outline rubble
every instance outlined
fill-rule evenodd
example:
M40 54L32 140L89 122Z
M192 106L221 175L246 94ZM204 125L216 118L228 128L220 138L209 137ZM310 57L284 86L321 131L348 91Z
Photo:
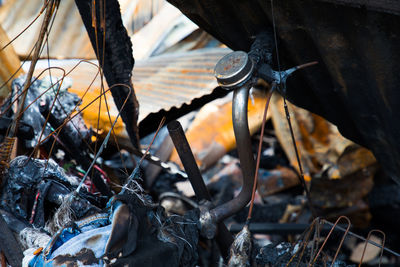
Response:
M34 148L54 132L54 130L66 125L54 141L57 153L48 154L49 142L42 142L39 155L51 158L37 159L22 155L12 159L6 169L1 197L1 213L13 232L18 233L17 239L24 251L23 266L63 265L76 263L93 266L108 264L115 266L122 264L149 264L153 266L193 266L200 262L207 262L204 252L213 248L202 235L201 218L205 206L201 199L214 199L214 205L218 206L235 198L243 185L243 178L240 161L231 146L198 174L206 178L208 197L198 192L194 183L194 195L178 184L188 180L178 174L172 174L161 168L153 174L154 182L147 183L148 189L154 200L138 184L146 181L145 171L138 169L138 161L126 151L118 152L112 144L99 158L86 146L102 137L92 139L95 133L81 119L65 123L80 102L77 96L68 92L69 83L63 83L63 87L57 87L58 95L45 91L53 85L46 79L37 79L32 85L30 94L35 94L25 116L34 116L38 119L23 118L24 127L32 127L33 135L19 135L25 150ZM258 246L264 242L276 242L287 236L306 232L311 215L298 178L298 169L280 144L286 137L274 129L273 114L266 126L267 136L261 137L259 133L260 123L252 132L252 148L261 140L265 151L262 155L258 178L259 182L251 222L248 227L246 240L231 251L230 266L241 266L245 264L256 264L278 266L292 260L293 264L306 264L312 257L311 246L306 248L303 260L277 251L284 246ZM325 212L324 216L333 219L337 216L346 214L352 218L355 227L367 228L371 215L368 211L367 197L374 187L373 177L379 173L377 162L369 151L346 140L319 145L320 149L338 149L334 144L343 143L347 144L338 153L302 154L303 162L311 162L308 181L314 206ZM86 170L82 156L98 162L89 176L98 175L111 191L111 196L100 192L88 180L78 194L74 193ZM232 233L239 231L246 221L247 207L226 220ZM148 148L154 147L152 152L162 148L167 137L165 128L155 143L146 141ZM188 136L197 119L206 120L208 115L198 112L189 127ZM262 106L250 100L247 105L259 113ZM218 242L220 250L226 248L229 243L225 237ZM226 115L216 118L211 112L215 125L221 125ZM168 259L148 261L155 255L169 255ZM185 166L190 179L197 163L191 167ZM252 233L269 233L256 240ZM336 261L335 266L347 266L351 263ZM201 140L202 135L196 135L198 142L206 143L209 139ZM302 132L301 146L305 137L314 135ZM293 113L304 112L291 105ZM330 228L325 226L321 234L326 235ZM336 139L341 138L336 132L329 135ZM356 183L360 186L357 192L352 191ZM302 122L296 116L294 124ZM316 159L326 163L316 165ZM150 169L154 166L148 163L145 169ZM299 135L298 128L294 127L295 135ZM15 88L21 88L15 79ZM291 249L293 244L283 243ZM171 154L171 149L167 149L166 155ZM314 265L323 264L319 259ZM368 217L360 217L361 211ZM330 249L334 251L335 245L330 245ZM320 126L315 126L314 131L318 131ZM346 259L345 254L340 254L342 259ZM172 152L171 161L176 156ZM215 128L217 134L223 134ZM135 183L129 182L134 177ZM179 140L178 147L183 144ZM72 150L80 147L80 151Z
M293 20L278 18L278 29L272 12L273 28L260 22L260 16L273 6L259 9L252 20L225 16L240 6L244 15L255 8L247 3L226 3L226 9L220 9L220 1L202 3L188 8L188 1L170 1L188 16L161 0L143 1L75 1L80 13L70 13L83 21L83 26L70 32L84 32L85 38L73 42L83 42L82 52L90 42L95 53L85 54L90 60L37 59L44 48L55 40L49 38L50 22L62 5L72 6L72 1L51 1L43 5L40 12L47 13L28 73L24 75L14 53L8 57L1 47L0 58L7 58L0 65L0 210L0 266L9 266L313 266L398 265L400 198L392 159L384 160L390 140L379 149L383 136L392 136L394 127L374 139L373 133L380 133L383 127L367 130L368 120L351 124L370 107L372 113L371 128L383 124L370 102L363 97L366 106L357 105L350 118L343 118L343 109L334 116L330 107L337 97L325 102L326 94L312 96L315 106L304 100L303 90L308 88L300 77L305 76L313 89L326 71L343 87L354 83L341 70L329 55L335 55L336 47L294 55L289 53L280 61L278 37L296 52L291 43ZM0 21L10 22L3 14L18 6L18 0L0 9ZM294 13L280 2L276 10L280 16ZM143 17L131 17L128 11L142 6ZM231 47L221 47L221 43L203 32L196 23ZM47 57L58 54L58 48L48 48ZM391 108L391 99L382 91L382 96ZM369 3L365 12L378 12ZM352 102L351 91L341 98ZM301 86L299 93L294 92L293 82ZM230 25L242 25L233 33ZM16 44L21 55L27 52ZM12 52L13 41L6 47ZM213 7L215 12L203 13ZM309 110L328 118L330 122ZM322 39L329 35L323 30ZM135 23L141 28L133 29Z

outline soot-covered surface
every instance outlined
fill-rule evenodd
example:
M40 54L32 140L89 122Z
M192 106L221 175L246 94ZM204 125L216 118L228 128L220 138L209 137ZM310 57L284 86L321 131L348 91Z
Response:
M318 65L299 72L288 80L287 95L288 99L297 105L323 116L338 126L343 135L371 149L384 168L387 174L399 183L400 157L400 144L396 141L400 136L400 125L395 121L400 117L399 96L400 76L395 74L400 57L400 36L397 31L400 27L399 6L398 1L377 1L370 5L368 1L331 1L293 0L291 1L274 1L274 15L277 33L280 58L282 69L296 65L316 60ZM207 0L168 0L197 24L234 50L248 51L256 34L272 27L272 13L270 1L253 0L249 1Z

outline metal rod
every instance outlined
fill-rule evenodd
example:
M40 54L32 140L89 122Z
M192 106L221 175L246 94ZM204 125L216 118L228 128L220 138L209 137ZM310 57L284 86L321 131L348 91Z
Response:
M35 45L35 49L24 85L22 92L22 99L19 100L17 112L9 133L8 136L13 137L15 136L18 129L18 124L23 114L24 106L25 102L31 82L34 70L40 54L45 34L47 32L51 17L52 17L54 10L55 0L49 0L46 5L46 11L45 15L44 20L41 27L38 39Z
M196 162L193 154L181 125L178 121L171 121L167 126L170 135L181 161L188 176L188 178L199 201L203 199L207 200L211 200L211 197L204 182Z
M181 161L188 176L188 178L199 201L203 199L210 201L212 200L198 167L191 149L181 125L178 121L171 121L167 126L170 135ZM224 224L221 220L217 225L217 232L216 239L224 259L226 259L229 254L229 248L233 241L233 237Z
M375 242L367 239L361 236L350 231L349 230L348 234L353 236L359 239L369 243L376 246L376 247L381 248L386 251L398 257L400 257L400 253L398 253L394 251ZM346 229L345 228L338 225L336 225L336 228L342 231L346 231ZM334 226L334 224L326 220L323 220L323 222L329 225Z
M250 223L249 228L250 232L254 233L265 234L284 235L297 234L301 234L310 228L310 224L286 223ZM236 233L240 232L243 228L245 224L232 224L229 229L231 233ZM322 233L328 233L332 229L329 225L324 225L321 230ZM334 229L334 231L342 231L338 229Z
M382 231L377 229L373 229L368 233L367 240L368 241L370 240L372 233L377 233L381 234L383 238L382 243L382 244L379 261L379 267L381 266L383 251L384 246L386 239L386 234ZM368 243L369 242L365 242L365 245L363 251L362 256L359 263L358 267L362 267L360 266L362 265L365 253Z
M326 237L324 241L317 254L313 260L311 264L311 261L308 266L313 266L317 260L320 254L325 246L327 242L331 236L332 233L341 219L342 219L346 220L347 224L347 227L343 235L339 245L337 249L334 257L331 264L331 267L334 266L334 263L336 259L344 241L350 229L351 225L351 223L348 217L344 216L340 216L336 221L332 227L332 228Z
M217 222L221 221L230 216L238 212L248 204L251 198L255 171L255 162L251 147L251 138L248 123L248 118L247 114L249 90L251 84L249 83L235 90L233 96L232 116L234 132L236 140L237 148L241 167L243 174L243 184L242 189L238 196L232 200L217 207L210 211L211 215L215 218Z

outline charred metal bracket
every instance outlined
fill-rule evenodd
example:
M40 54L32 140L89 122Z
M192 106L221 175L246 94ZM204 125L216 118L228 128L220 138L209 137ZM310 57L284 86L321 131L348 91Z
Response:
M262 79L271 84L275 83L277 86L278 84L277 88L282 95L286 95L286 86L285 86L287 78L296 71L303 68L317 64L316 60L312 62L293 67L284 71L277 71L273 70L269 64L262 64L258 69L258 77Z
M202 235L208 238L212 238L215 234L217 223L238 212L248 204L251 198L255 172L255 161L251 146L251 139L247 117L249 89L254 85L258 78L262 78L271 84L284 85L288 77L295 71L299 69L316 63L310 63L299 66L283 71L274 71L271 67L273 44L274 44L272 31L268 31L259 34L256 38L249 53L238 51L233 52L223 57L217 64L215 68L215 76L220 86L225 89L234 91L233 95L232 114L233 125L239 158L243 174L243 184L242 189L238 196L230 201L212 209L206 207L201 207L200 222Z

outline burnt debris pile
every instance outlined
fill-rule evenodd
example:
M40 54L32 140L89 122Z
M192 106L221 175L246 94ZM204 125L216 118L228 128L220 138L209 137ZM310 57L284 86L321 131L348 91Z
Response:
M399 78L393 74L394 64L399 61L399 5L394 1L378 1L360 6L360 1L266 1L253 0L245 1L199 0L183 1L169 0L177 9L163 0L109 1L34 0L27 3L18 0L0 5L0 267L13 266L230 266L278 267L289 266L399 266L400 224L399 151L398 97ZM19 13L35 19L20 24ZM14 34L10 41L5 32ZM25 30L17 27L29 24Z
M148 150L142 157L136 156L131 147L118 147L119 134L110 137L112 131L100 133L81 115L84 109L78 96L68 91L71 84L52 77L53 85L49 78L35 80L31 86L17 135L8 151L9 155L1 163L3 167L0 209L1 215L1 249L3 259L11 265L35 266L80 264L94 266L102 265L205 266L226 264L230 266L320 266L351 266L361 261L373 265L377 263L397 264L397 253L387 248L395 247L398 241L395 219L387 214L396 214L399 201L396 197L397 187L382 171L371 152L341 136L335 127L320 117L289 104L292 128L300 154L300 165L291 146L291 132L282 123L286 117L282 98L275 94L269 99L268 87L263 83L256 83L249 92L248 105L248 117L250 144L248 153L256 158L261 144L253 204L237 209L239 204L233 200L242 198L246 180L234 134L235 123L231 121L232 93L220 99L212 101L197 111L180 118L181 123L174 121L141 139L141 147ZM15 115L10 98L2 104L3 119L11 121ZM15 80L12 88L16 95L24 82L24 77ZM259 114L269 100L269 111L264 122ZM300 166L309 194L308 199L300 178ZM6 144L7 126L2 132L2 150ZM368 232L376 228L384 229L387 235L377 231Z

